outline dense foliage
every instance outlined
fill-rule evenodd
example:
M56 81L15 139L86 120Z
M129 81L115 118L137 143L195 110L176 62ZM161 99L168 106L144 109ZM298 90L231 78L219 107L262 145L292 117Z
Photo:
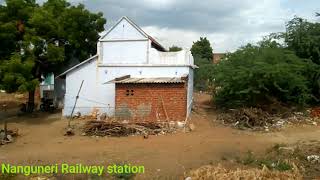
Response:
M311 59L314 63L319 64L320 64L320 23L313 23L309 22L306 20L301 18L295 17L295 18L288 22L286 26L286 33L284 33L285 37L285 42L288 47L288 49L293 50L296 54L298 56L302 58L306 58Z
M196 90L206 91L210 91L213 87L213 85L211 79L213 79L214 71L214 64L213 64L206 59L201 59L199 58L195 60L195 64L199 67L198 68L194 70L195 75L194 76L194 86Z
M191 48L191 52L196 62L197 60L198 59L206 59L207 61L211 61L212 59L212 54L213 50L208 39L205 37L200 37L200 40L194 42Z
M291 103L304 105L315 100L311 90L312 82L310 78L310 74L317 72L320 67L307 59L301 59L294 54L296 53L277 46L266 46L266 43L261 43L260 45L254 46L250 44L241 48L227 57L229 59L219 63L214 70L214 75L212 80L216 88L214 93L215 95L214 99L218 105L231 107L240 106L255 106L261 103L266 104L276 101L287 103ZM270 43L274 45L276 43Z
M69 59L77 59L81 62L92 55L96 54L96 43L99 37L99 32L104 31L104 25L106 21L103 17L102 13L91 13L82 5L73 6L65 0L48 0L41 5L37 4L35 0L6 0L4 5L0 5L0 42L0 88L9 92L22 91L29 91L29 105L33 110L33 103L34 91L37 86L42 80L41 76L51 72L56 73L67 64Z
M226 58L216 65L206 62L204 57L208 54L199 49L199 42L194 43L193 50L193 54L195 58L195 63L200 67L195 72L195 83L196 89L211 91L217 106L224 107L255 106L266 105L271 103L278 102L294 105L299 105L304 106L319 103L320 97L320 24L316 22L310 22L309 21L296 17L286 24L286 32L282 33L273 33L266 37L256 45L249 44L239 49L233 53L228 54Z
M205 37L200 37L200 40L197 41L193 43L191 50L191 52L194 58L194 62L199 68L195 69L194 84L196 90L206 91L210 89L212 85L209 80L212 76L213 74L212 53L213 50L208 39Z
M182 49L182 48L174 45L170 47L169 48L169 52L175 52L183 50Z

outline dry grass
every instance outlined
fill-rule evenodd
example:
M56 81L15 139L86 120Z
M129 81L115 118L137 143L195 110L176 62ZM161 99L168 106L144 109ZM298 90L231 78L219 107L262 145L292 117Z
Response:
M23 94L13 93L12 94L0 92L0 104L1 110L9 109L11 108L15 108L19 107L19 104L24 103L27 101L27 94Z
M299 172L297 167L294 164L294 170L285 172L276 171L272 171L270 170L266 167L265 166L261 169L251 168L253 169L242 169L230 170L225 168L220 165L216 166L208 165L207 166L203 166L198 169L190 171L187 176L187 177L191 177L192 180L205 180L209 179L216 180L265 180L269 179L286 180L298 180L302 179L302 177Z

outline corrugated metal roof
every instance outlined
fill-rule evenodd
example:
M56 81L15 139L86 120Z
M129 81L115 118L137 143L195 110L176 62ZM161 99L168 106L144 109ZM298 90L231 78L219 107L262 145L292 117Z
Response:
M180 77L158 77L156 78L128 78L119 80L115 80L112 82L120 84L137 83L135 84L142 83L183 83L187 81Z

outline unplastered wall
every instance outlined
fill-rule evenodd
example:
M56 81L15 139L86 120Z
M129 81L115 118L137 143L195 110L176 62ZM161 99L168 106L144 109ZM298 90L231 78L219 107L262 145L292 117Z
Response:
M187 107L187 91L185 83L149 83L147 84L116 84L116 118L121 120L122 119L131 121L135 122L152 121L184 121L186 116Z

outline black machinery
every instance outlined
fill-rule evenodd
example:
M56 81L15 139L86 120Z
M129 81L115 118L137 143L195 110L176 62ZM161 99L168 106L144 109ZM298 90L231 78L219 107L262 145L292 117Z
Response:
M41 99L40 110L44 112L53 112L55 110L54 101L54 92L51 90L44 90L43 93L43 97Z

